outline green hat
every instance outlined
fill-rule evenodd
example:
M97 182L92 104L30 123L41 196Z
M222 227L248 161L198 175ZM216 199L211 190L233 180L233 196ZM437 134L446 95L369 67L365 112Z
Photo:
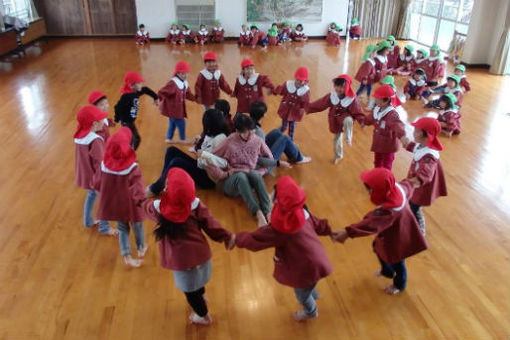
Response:
M456 75L451 75L447 77L447 79L451 79L455 81L457 85L457 87L459 87L460 81L460 77L459 77Z
M395 85L395 80L393 76L389 75L388 75L386 76L385 76L381 82L381 84L386 85Z
M440 51L440 49L438 45L436 44L434 45L432 45L430 49L431 50L435 50Z
M460 108L456 105L457 99L457 97L452 93L446 93L448 94L444 94L440 99L440 100L445 97L447 98L448 102L449 106L450 104L451 109L455 109L453 110Z
M268 36L273 37L277 36L278 34L278 32L276 28L271 27L268 31Z
M285 27L286 27L290 26L290 22L286 21L283 23L284 28Z
M377 45L377 51L380 51L386 48L391 48L391 46L387 40L384 40L380 42Z
M425 49L421 48L422 49L419 49L416 51L422 54L424 58L427 58L428 57L428 53Z
M411 52L414 52L414 47L411 45L406 45L405 48L406 49Z
M219 19L215 19L214 23L215 21L215 24L221 24L221 20Z
M177 22L173 22L172 21L171 26L178 26L178 23Z
M464 73L466 71L466 67L464 65L460 64L458 65L457 65L455 69L458 70L462 71Z
M418 73L424 76L426 75L425 70L423 68L419 68L415 70L414 73Z
M359 20L356 18L352 18L351 23L353 25L359 24Z
M183 24L182 26L186 27L186 29L190 29L190 25L188 24Z
M335 29L337 31L342 31L343 29L343 27L338 25L337 25Z
M375 51L376 51L376 45L368 45L365 50L365 53L362 60L365 61L371 56L369 55Z
M386 38L386 40L391 41L394 43L396 42L396 40L394 36L390 35Z

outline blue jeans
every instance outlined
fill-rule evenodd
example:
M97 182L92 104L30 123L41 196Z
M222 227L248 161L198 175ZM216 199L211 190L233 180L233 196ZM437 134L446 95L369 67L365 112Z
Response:
M84 205L84 212L83 216L84 220L84 225L87 227L92 227L95 223L93 216L93 212L94 206L98 193L97 191L93 190L87 189L87 194ZM110 226L108 221L98 221L98 227L100 233L105 233L110 230Z
M402 260L396 263L392 264L385 263L383 260L378 257L381 265L381 273L384 277L388 278L393 279L393 285L402 292L406 287L407 277L407 273L405 264L405 260Z
M267 145L270 149L273 155L273 159L279 160L284 152L290 162L297 162L302 160L303 156L295 144L289 136L283 134L280 129L274 129L266 135L265 141Z
M316 283L311 286L306 288L294 288L295 295L300 304L303 305L303 310L307 316L317 316L317 306L315 300L320 295L315 291Z
M119 234L119 244L122 256L131 255L131 250L129 236L130 228L130 224L132 225L135 236L135 241L137 250L142 250L145 244L145 236L144 231L143 222L125 222L117 221L117 223Z
M372 88L372 85L370 84L365 84L367 85L361 84L359 89L357 90L356 94L357 96L361 94L365 89L366 87L367 92L367 96L370 96Z
M169 126L167 132L167 139L173 139L174 133L176 128L177 128L179 132L179 136L180 140L185 140L186 138L185 130L186 126L186 122L184 118L180 119L173 118L169 118Z

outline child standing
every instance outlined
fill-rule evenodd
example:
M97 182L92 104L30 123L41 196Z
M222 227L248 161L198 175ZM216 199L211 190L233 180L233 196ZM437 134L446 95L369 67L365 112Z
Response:
M203 45L208 42L209 38L209 33L205 25L201 24L200 27L199 31L198 31L196 36L196 40L198 44Z
M182 44L191 43L195 43L197 42L197 38L195 33L190 29L190 25L186 24L182 24L182 29L180 32L178 36L178 43L182 45Z
M272 93L274 86L268 76L259 74L255 72L254 64L252 60L248 59L243 59L241 63L241 73L237 79L232 96L237 98L238 103L237 108L237 112L248 113L250 104L256 101L260 101L265 102L263 88L268 88L268 94Z
M109 110L109 103L107 98L105 94L100 91L93 91L88 95L88 100L89 104L94 106L98 108L103 112L107 113ZM115 126L115 123L109 118L105 118L103 121L103 128L99 131L97 131L97 134L102 137L105 144L110 135L109 128Z
M298 24L295 29L291 36L291 37L293 41L302 42L307 41L308 38L307 37L303 29L303 25L302 24Z
M391 171L381 168L363 172L360 177L369 191L371 202L379 207L369 212L360 222L351 225L342 230L335 232L333 238L342 243L348 238L362 237L375 234L376 236L372 245L381 265L381 270L376 274L393 280L393 284L388 286L383 290L390 295L397 295L406 288L407 278L405 259L427 249L427 243L407 203L413 192L414 183L407 179L397 184Z
M144 45L150 42L150 39L149 32L145 30L145 28L144 24L140 24L139 26L139 30L137 32L135 36L135 40L136 44L140 45Z
M115 106L115 122L120 122L122 126L127 126L132 132L132 146L136 151L141 141L141 138L136 127L135 123L138 113L140 102L140 96L144 94L148 95L154 99L154 105L158 106L158 96L153 90L143 85L145 79L138 73L130 71L125 74L124 81L124 85L121 90L122 95Z
M398 67L398 60L400 56L400 48L394 36L391 35L387 37L387 41L388 41L391 47L390 46L389 52L387 56L387 63L388 71L389 73L396 72L396 71Z
M352 18L351 23L350 29L349 31L349 35L351 39L359 40L361 37L362 33L362 29L360 25L359 20L356 18Z
M225 32L222 26L221 25L221 21L218 19L216 19L215 22L211 36L211 42L218 43L220 43L224 41L224 34Z
M355 79L360 82L360 86L356 93L357 97L358 96L363 93L366 87L367 95L367 99L369 99L374 81L376 72L375 67L375 62L373 59L375 56L377 46L373 45L368 45L366 48L362 63L355 76Z
M251 45L252 35L251 31L249 30L247 25L243 23L242 28L240 34L240 36L238 42L238 46L249 46Z
M140 205L145 197L145 189L140 168L137 163L135 151L130 147L131 130L122 126L116 133L111 136L107 143L102 164L98 187L101 194L98 209L98 216L101 220L116 221L118 226L120 248L125 264L131 267L140 267L148 247L145 241L143 222L144 212ZM129 237L130 225L133 229L135 236L138 259L132 259Z
M459 108L456 104L457 99L454 94L450 93L446 93L440 97L439 102L440 111L437 119L441 126L443 134L444 132L449 138L450 136L460 134L461 124L461 114L458 112Z
M342 138L345 131L345 139L348 145L352 145L353 124L354 120L363 125L364 117L362 109L354 93L351 88L351 78L347 75L341 75L333 79L334 91L309 105L307 112L310 113L319 112L329 108L328 117L329 128L330 132L334 134L333 145L334 155L333 164L337 164L343 157L343 143Z
M414 193L409 200L410 207L418 222L424 236L426 232L425 218L422 212L422 206L430 206L435 199L442 196L447 196L447 188L439 154L443 147L438 138L441 128L440 124L436 119L428 117L424 117L411 124L414 128L414 143L405 138L402 140L404 148L413 153L413 159L408 173L407 178L419 183L419 187L415 189Z
M308 85L308 69L305 67L299 67L296 71L294 76L295 80L290 80L279 86L274 90L274 94L283 96L278 110L278 114L282 119L281 131L284 132L288 129L288 134L293 141L296 123L302 120L310 100L310 89Z
M413 51L414 53L414 47L411 45L406 45L404 49L404 53L400 54L399 58L398 59L398 67L395 73L401 76L407 76L411 74L415 68L414 66L415 62L414 57Z
M177 44L179 42L181 33L176 22L174 22L171 24L171 28L169 29L169 33L167 36L166 41L173 44Z
M100 171L100 166L104 151L104 139L97 133L102 130L106 113L98 108L90 105L80 109L77 116L78 126L74 135L75 151L75 182L78 187L84 188L87 192L83 210L84 212L83 217L84 225L89 228L95 225L93 215L94 204L98 194L95 188L95 182ZM110 227L108 220L100 220L97 222L100 233L106 235L116 235L117 231Z
M375 63L375 73L374 82L379 82L387 75L388 65L388 60L387 56L391 48L390 44L387 40L383 40L377 45L376 50L377 51L374 59Z
M471 90L470 83L469 83L465 74L466 68L464 65L457 65L455 69L454 74L460 78L460 86L463 90L465 94Z
M212 322L204 296L205 292L205 286L210 279L212 270L211 258L212 254L204 233L217 242L224 242L226 248L231 249L234 245L234 240L229 231L223 228L220 224L211 214L207 206L196 197L194 180L181 168L171 168L167 175L166 189L163 193L160 200L148 200L143 204L146 214L158 224L154 232L160 251L160 263L163 268L172 270L175 283L178 289L184 293L189 304L193 310L189 317L190 322L195 324L208 325Z
M333 269L325 250L317 235L330 237L332 232L327 220L317 218L310 213L306 206L306 194L294 181L290 176L283 176L277 182L274 189L274 203L270 218L270 223L253 232L242 232L235 235L235 245L240 248L245 248L252 251L257 251L274 247L275 251L274 259L275 263L273 276L279 283L293 288L298 301L303 306L303 310L294 312L295 321L301 322L318 316L318 308L315 300L320 297L316 289L319 280L329 275Z
M405 128L404 123L400 120L399 115L392 103L392 99L395 95L393 88L389 85L381 85L374 93L376 105L372 113L366 116L364 122L365 125L374 125L373 138L371 149L374 154L374 168L383 167L391 171L395 153L399 150L399 139L405 135Z
M258 45L262 47L262 48L266 48L268 41L269 40L267 36L264 32L260 31L256 25L252 25L250 28L251 32L251 47L254 48Z
M160 103L159 108L162 115L169 118L169 125L166 136L165 143L172 143L173 136L176 128L179 130L179 135L180 141L176 143L186 143L186 132L185 134L186 123L185 119L187 116L185 99L193 101L195 100L195 96L190 91L187 79L190 69L188 63L181 61L175 65L175 68L173 78L162 88L158 92L158 96Z
M331 45L338 46L340 45L340 36L341 32L343 29L335 23L333 21L328 27L328 29L326 39L327 43Z
M423 69L415 69L413 76L409 79L404 88L404 93L407 100L412 99L421 99L422 94L427 90L427 85L425 73Z
M215 101L219 99L220 95L220 89L229 95L232 95L232 90L221 72L218 68L217 57L213 52L206 52L203 57L205 68L199 72L195 86L195 92L197 103L204 105L204 111L213 107Z

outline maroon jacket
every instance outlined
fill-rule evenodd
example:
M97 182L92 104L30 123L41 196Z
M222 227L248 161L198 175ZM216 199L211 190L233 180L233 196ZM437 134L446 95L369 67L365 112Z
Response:
M281 95L283 96L278 111L278 115L285 121L301 121L310 102L310 88L306 85L298 89L296 89L294 80L290 80L275 88L274 94Z
M372 152L381 153L393 153L398 151L400 146L400 138L405 135L405 128L404 124L400 119L398 114L394 107L390 105L384 110L380 110L378 106L376 106L373 112L365 117L364 123L367 125L374 125L373 138L371 149Z
M400 48L398 45L394 45L392 50L391 48L390 51L390 52L387 57L388 61L387 65L388 69L394 69L398 68L398 62L400 55Z
M469 92L471 89L469 81L468 81L466 76L465 75L461 77L460 83L459 85L464 88L466 92Z
M195 101L195 96L191 92L188 85L188 82L180 80L177 76L174 76L165 86L158 91L159 109L162 115L172 118L181 119L187 117L185 102L185 99Z
M385 57L377 54L374 59L375 63L375 70L374 83L380 82L387 74L388 67L388 63L387 58L383 58Z
M322 111L329 108L328 117L329 128L330 132L335 134L343 132L343 121L350 116L361 124L364 120L365 116L357 98L347 97L340 99L335 91L330 93L310 104L307 110L308 114Z
M351 26L349 31L351 35L355 35L360 36L362 35L362 27L358 24L359 25Z
M362 83L365 79L369 85L373 84L376 73L375 66L375 62L371 59L366 59L360 66L355 76L355 79L361 83Z
M422 80L418 81L418 82L413 78L411 77L406 83L404 87L403 92L405 94L409 94L411 85L414 85L415 87L414 91L416 96L420 96L428 89L426 81Z
M274 86L268 76L264 75L254 74L248 80L241 75L237 78L233 93L238 101L237 110L236 112L248 113L250 104L256 101L261 101L265 102L263 87L273 90Z
M425 72L427 79L427 81L431 81L436 80L441 77L440 76L440 62L439 58L435 58L431 59L430 56L422 66Z
M242 31L240 32L240 36L238 42L238 44L247 46L251 44L252 36L252 35L251 31L247 30L249 31Z
M274 260L275 264L273 277L280 283L295 288L306 288L313 285L322 278L330 274L333 268L328 258L325 250L317 235L326 236L333 234L327 220L319 219L305 211L305 217L307 217L305 224L301 229L294 233L288 234L279 232L269 225L258 229L253 232L241 232L236 235L236 246L240 248L244 248L254 251L258 251L273 247L275 248Z
M341 40L340 36L338 32L329 28L328 29L328 30L326 38L327 43L332 45L336 45L336 46L340 45Z
M267 36L267 34L259 30L254 35L252 32L251 46L256 46L258 42L264 40Z
M100 167L104 152L104 140L97 133L91 132L88 135L80 139L74 139L75 145L75 184L79 187L89 190L94 190L95 188L94 184L97 176L100 171Z
M440 111L438 118L437 118L439 122L448 124L446 125L448 126L444 129L448 132L452 132L454 134L460 134L461 128L461 114L455 110L450 110L448 111Z
M223 28L219 29L217 27L213 27L211 35L211 41L218 42L223 42L224 40L224 34L225 32Z
M221 72L217 69L213 74L205 69L202 69L199 74L195 86L195 95L198 103L210 106L214 105L214 103L220 96L220 89L229 95L232 95L232 90Z

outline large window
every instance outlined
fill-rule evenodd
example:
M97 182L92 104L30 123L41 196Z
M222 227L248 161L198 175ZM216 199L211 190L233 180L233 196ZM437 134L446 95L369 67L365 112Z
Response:
M428 46L436 44L444 51L448 50L451 41L455 31L462 33L467 34L470 19L474 0L414 0L412 5L411 24L411 39Z
M191 25L192 29L197 30L199 29L199 25L202 24L206 25L210 29L214 23L215 17L215 0L175 0L176 8L177 21L181 24L187 24Z
M29 20L37 17L37 14L31 0L0 0L0 12L3 15Z

